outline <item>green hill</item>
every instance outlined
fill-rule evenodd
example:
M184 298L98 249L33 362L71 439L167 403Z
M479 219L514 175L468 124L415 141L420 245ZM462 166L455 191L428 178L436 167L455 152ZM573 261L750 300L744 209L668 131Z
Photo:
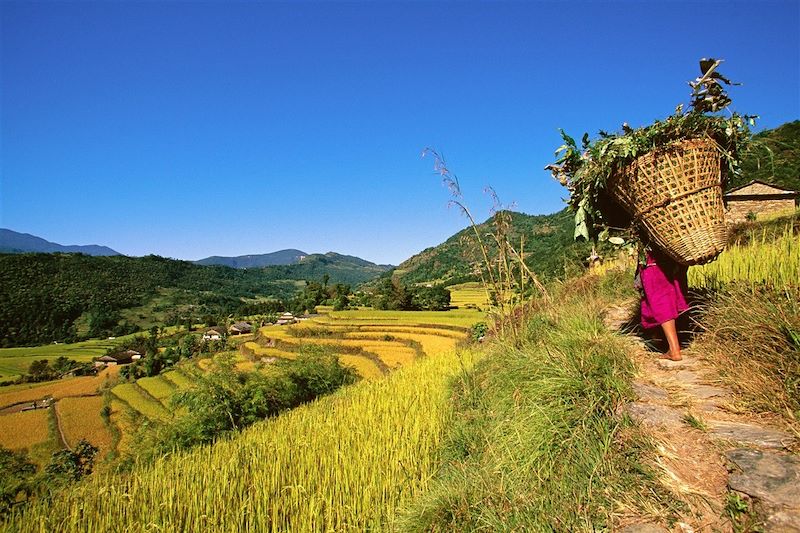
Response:
M272 298L285 299L293 297L302 285L301 280L320 280L327 274L330 283L358 284L379 276L386 268L355 258L333 254L310 256L298 264L251 269L238 269L222 266L201 266L188 262L153 256L137 258L122 256L94 257L78 254L0 254L0 337L4 346L28 345L75 339L79 332L78 321L84 325L85 334L91 336L129 333L133 323L120 330L123 310L139 307L156 300L161 311L173 309L176 313L192 307L192 317L235 313L245 300Z
M728 188L734 188L747 183L752 180L759 180L793 190L800 190L800 119L782 125L777 128L763 131L754 136L754 143L752 148L745 156L742 163L743 174L737 179L733 180L728 184Z
M574 215L565 209L550 215L528 215L511 211L510 240L518 250L520 241L524 235L524 251L527 266L540 276L547 278L564 276L565 269L570 270L589 254L589 244L573 242ZM438 246L426 249L400 264L392 273L406 283L441 282L449 284L478 279L471 265L481 261L481 251L473 240L474 230L469 227L454 235ZM493 231L494 223L490 219L477 226L481 235L487 235ZM497 252L489 235L486 240L492 254Z

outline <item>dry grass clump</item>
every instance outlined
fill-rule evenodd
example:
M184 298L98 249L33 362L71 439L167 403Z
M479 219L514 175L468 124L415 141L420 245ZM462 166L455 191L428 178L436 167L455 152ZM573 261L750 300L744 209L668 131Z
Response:
M666 517L671 514L671 504L644 460L651 452L626 418L618 416L620 406L631 398L630 383L634 370L623 342L604 327L600 311L620 296L620 281L629 277L622 273L609 282L592 276L569 282L553 291L553 301L532 306L519 343L510 344L509 336L490 345L491 352L472 369L461 372L454 388L454 415L442 455L444 463L428 491L410 505L400 519L401 531L607 531L626 517L648 514Z
M800 288L786 288L781 291L736 287L717 295L707 304L702 322L705 330L695 342L695 349L716 367L723 381L736 392L756 411L769 411L781 414L789 423L795 432L800 436Z

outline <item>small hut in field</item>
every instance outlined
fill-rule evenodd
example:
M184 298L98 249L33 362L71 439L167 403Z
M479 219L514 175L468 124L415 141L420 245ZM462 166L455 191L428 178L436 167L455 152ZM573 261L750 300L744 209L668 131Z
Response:
M251 324L247 322L237 322L230 326L228 330L231 335L247 334L251 333L253 328Z
M753 216L757 217L775 213L790 211L795 208L800 192L775 186L758 180L754 180L747 184L728 191L723 197L726 205L726 220L730 223L742 222Z

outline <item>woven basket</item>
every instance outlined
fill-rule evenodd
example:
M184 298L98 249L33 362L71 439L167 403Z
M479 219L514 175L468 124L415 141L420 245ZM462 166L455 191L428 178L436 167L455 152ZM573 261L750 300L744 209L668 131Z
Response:
M608 184L608 190L646 231L654 244L679 263L686 265L702 264L713 260L724 248L727 238L722 193L719 148L712 139L690 139L649 153L638 158L623 171L612 177Z

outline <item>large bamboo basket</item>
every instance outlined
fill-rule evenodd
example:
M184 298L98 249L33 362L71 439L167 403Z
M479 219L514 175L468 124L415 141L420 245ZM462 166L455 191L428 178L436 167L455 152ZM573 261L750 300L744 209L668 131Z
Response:
M713 260L725 247L727 236L722 195L719 147L712 139L690 139L643 155L609 180L608 190L646 231L654 244L679 263L686 265L702 264Z

